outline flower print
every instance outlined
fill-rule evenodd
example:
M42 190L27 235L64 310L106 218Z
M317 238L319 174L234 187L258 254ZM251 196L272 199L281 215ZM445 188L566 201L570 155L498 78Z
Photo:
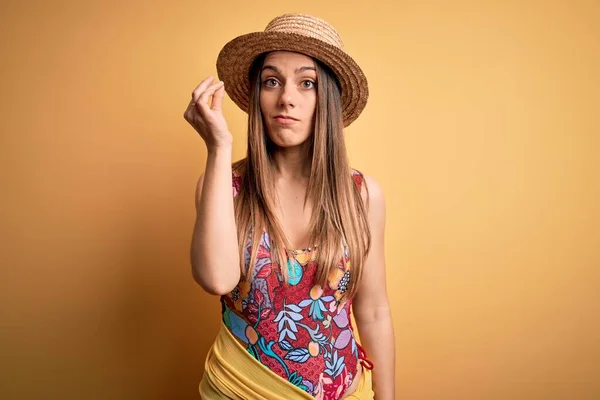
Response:
M314 396L316 400L324 400L326 399L325 394L325 386L333 383L333 381L330 377L326 377L323 373L321 373L319 379L319 380L314 390L313 395Z
M271 274L273 270L273 266L271 260L268 256L264 256L262 253L264 252L264 249L261 245L257 254L256 263L253 272L252 277L252 281L258 278L267 278Z
M342 296L346 291L350 276L350 271L349 269L345 271L337 267L335 270L331 272L328 279L330 288L337 291L334 292L334 299L329 305L329 311L333 313L334 311L337 315L345 306L348 300L341 301ZM350 262L346 263L349 264Z
M345 306L347 302L347 300L341 302L335 299L329 303L329 310L332 314L333 313L339 314L341 311Z
M314 341L310 341L308 347L308 351L310 355L310 356L315 357L319 355L320 349L319 343Z
M301 251L294 254L294 257L302 267L306 266L309 262L314 260L314 253L308 250L304 251Z
M352 338L352 333L350 329L345 329L338 335L333 343L333 346L338 349L342 349L346 347L350 342Z
M268 318L272 311L270 307L271 304L269 300L261 290L267 291L267 288L259 285L260 279L251 286L252 288L251 295L248 295L242 302L242 307L245 311L245 315L249 322L253 323L255 328L257 327L261 320L264 320Z
M351 339L351 345L352 343L351 349L352 353L358 358L359 358L359 354L356 341L353 336Z
M328 277L328 282L331 289L336 290L338 289L339 283L344 274L345 271L339 268L335 268L335 269L331 271Z
M336 290L334 294L335 300L339 303L342 298L344 294L347 290L350 279L350 261L348 261L346 265L348 269L344 270L337 268L331 272L328 278L329 285L332 289Z
M320 332L319 333L320 325L317 324L315 328L311 328L311 327L302 323L298 322L297 325L305 329L308 333L310 337L311 341L313 341L319 343L323 345L327 344L329 339L328 338L324 333Z
M233 197L236 197L240 190L241 184L241 180L242 180L240 176L236 175L235 171L233 174L232 181Z
M336 326L340 328L346 328L349 324L349 318L348 313L346 309L342 308L332 319Z
M251 334L248 330L247 332L248 323L242 318L232 311L226 306L223 316L224 323L237 338L241 339L244 343L248 343L248 338L246 333Z
M327 392L332 393L332 399L339 399L343 391L351 385L351 380L352 378L350 374L349 375L345 366L343 371L333 382L326 390Z
M333 353L332 358L329 360L326 359L325 362L327 368L325 371L326 373L335 378L342 373L342 370L346 367L344 362L345 356L338 357L338 353L336 349Z
M313 383L308 380L304 379L302 383L306 387L306 391L309 393L312 393L314 389L313 384Z
M302 382L304 382L304 378L295 371L288 375L288 381L294 385L300 388L301 390L305 391L309 388Z
M321 373L321 374L313 392L313 395L316 400L332 400L339 399L343 391L350 386L352 378L351 374L348 373L346 367L344 367L343 371L334 379Z
M328 311L324 303L325 302L333 301L334 297L332 296L328 296L322 297L323 293L323 288L319 285L314 285L311 289L309 293L311 299L306 299L300 302L299 305L301 307L305 307L310 305L309 315L313 320L318 321L322 321L324 317L323 311Z
M309 293L309 294L311 298L312 299L316 301L317 300L322 296L323 292L323 288L319 285L314 285L311 289Z
M229 293L229 297L230 297L234 304L235 309L242 312L242 303L247 297L250 291L250 286L251 288L250 282L246 281L240 281L238 285Z
M336 295L339 291L341 297L347 290L350 279L350 270L346 270L344 274L340 280L338 286L338 290L337 288ZM335 298L339 300L338 296Z
M245 335L249 344L254 345L258 340L258 335L255 329L250 325L248 325L245 330Z

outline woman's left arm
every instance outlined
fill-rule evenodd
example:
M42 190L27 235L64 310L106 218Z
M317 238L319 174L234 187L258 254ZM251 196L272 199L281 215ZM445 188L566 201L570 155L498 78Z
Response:
M357 293L353 300L353 312L357 325L361 342L369 359L374 364L373 375L373 388L376 400L395 400L395 348L393 327L386 287L385 257L384 250L385 212L385 202L382 190L378 183L373 179L365 175L364 181L368 188L369 200L368 219L372 237L370 251L365 263L361 282ZM362 198L366 197L364 189Z

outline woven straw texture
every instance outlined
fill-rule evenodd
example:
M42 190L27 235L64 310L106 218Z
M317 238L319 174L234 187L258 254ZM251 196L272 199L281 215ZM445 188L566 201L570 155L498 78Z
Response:
M246 34L233 39L224 46L217 59L217 71L219 79L224 81L226 90L231 99L244 111L248 112L249 86L248 72L253 60L262 53L281 50L302 53L319 60L330 67L336 75L341 86L342 98L341 97L344 126L350 125L360 114L366 105L368 97L368 84L364 74L358 65L343 49L343 43L337 31L324 20L306 14L286 14L273 19L267 26L264 32L258 32Z

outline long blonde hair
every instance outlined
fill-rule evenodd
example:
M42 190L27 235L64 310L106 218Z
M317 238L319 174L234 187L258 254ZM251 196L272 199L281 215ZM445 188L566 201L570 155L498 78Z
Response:
M312 159L305 205L310 198L313 208L310 223L310 245L316 247L315 260L317 264L316 283L324 287L330 274L339 264L347 248L351 262L351 273L347 288L340 301L354 297L361 279L365 260L371 245L371 236L367 218L368 200L366 208L352 176L344 140L340 90L334 74L326 65L315 59L317 74L317 101L313 134L309 138L308 154ZM256 264L258 249L263 231L269 232L272 260L278 264L285 282L289 283L288 264L290 244L275 213L277 196L274 184L274 167L271 161L272 143L265 132L260 105L260 74L265 56L264 54L255 60L249 72L250 88L248 119L248 135L247 157L235 163L233 167L241 177L241 184L235 200L235 210L242 274L245 280L250 280ZM247 269L245 265L245 251L248 239L251 241L250 261Z

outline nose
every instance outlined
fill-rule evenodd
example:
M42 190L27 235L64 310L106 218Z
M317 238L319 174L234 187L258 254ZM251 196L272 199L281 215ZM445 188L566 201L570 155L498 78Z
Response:
M295 89L293 84L287 83L282 87L279 103L281 107L295 107L296 100L295 99Z

